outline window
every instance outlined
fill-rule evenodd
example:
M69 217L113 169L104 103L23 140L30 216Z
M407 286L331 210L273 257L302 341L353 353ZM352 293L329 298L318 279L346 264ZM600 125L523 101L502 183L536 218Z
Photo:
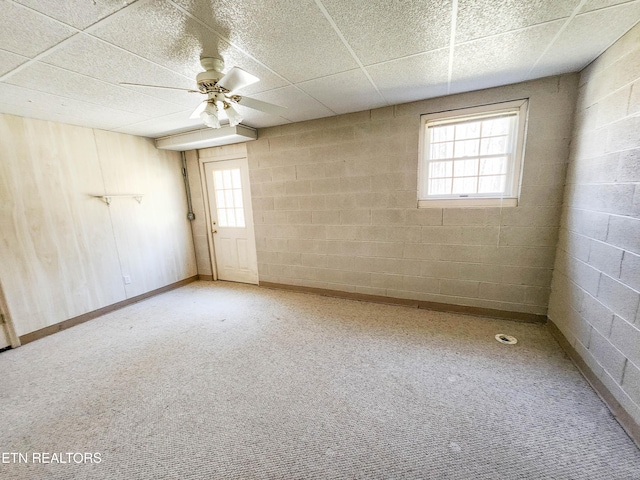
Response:
M421 149L419 175L419 207L466 206L516 206L522 165L527 107L527 99L510 102L425 115L421 116Z
M218 225L222 227L245 227L245 221L242 194L241 176L240 169L231 169L227 170L216 170L214 173L214 186L215 190Z

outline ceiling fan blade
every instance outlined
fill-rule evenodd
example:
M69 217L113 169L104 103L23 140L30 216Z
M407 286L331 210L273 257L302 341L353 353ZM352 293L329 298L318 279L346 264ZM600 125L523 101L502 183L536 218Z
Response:
M120 82L120 85L141 87L156 88L175 90L184 91L191 93L203 93L199 91L191 89L186 89L174 87L162 86L155 85L139 84L134 83Z
M189 119L195 119L199 118L201 113L203 112L206 107L207 103L207 101L205 100L199 104L190 116Z
M260 81L260 79L238 67L233 67L230 71L223 76L217 83L217 85L222 87L230 92L233 92L254 83Z
M287 108L259 100L250 97L238 96L234 96L237 103L240 105L257 110L273 115L280 116L286 114Z

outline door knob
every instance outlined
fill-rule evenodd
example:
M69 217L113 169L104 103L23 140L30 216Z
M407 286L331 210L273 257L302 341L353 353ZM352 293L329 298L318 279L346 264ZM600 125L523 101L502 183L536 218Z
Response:
M212 228L212 233L215 234L217 233L217 230L213 229Z

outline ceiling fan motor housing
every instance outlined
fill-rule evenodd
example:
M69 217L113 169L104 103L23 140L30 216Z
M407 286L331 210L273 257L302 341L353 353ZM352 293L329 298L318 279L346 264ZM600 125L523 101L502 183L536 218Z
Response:
M222 71L224 68L224 60L217 58L213 58L205 57L200 59L201 64L205 71L198 74L197 75L196 79L198 87L203 93L208 93L216 91L225 91L221 87L217 86L217 82L225 75Z

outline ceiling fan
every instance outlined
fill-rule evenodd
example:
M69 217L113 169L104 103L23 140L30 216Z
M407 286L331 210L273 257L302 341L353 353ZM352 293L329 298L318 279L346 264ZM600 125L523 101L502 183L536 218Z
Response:
M200 62L205 71L198 74L196 78L197 90L163 86L139 84L122 82L121 85L179 90L206 95L206 99L202 101L189 118L194 119L200 117L205 125L212 128L220 128L220 107L224 111L229 121L230 126L236 126L243 120L242 115L232 106L236 104L274 115L281 115L285 113L286 108L249 97L238 95L236 91L259 81L259 78L237 67L233 67L225 75L222 71L224 67L224 62L221 58L203 57Z

